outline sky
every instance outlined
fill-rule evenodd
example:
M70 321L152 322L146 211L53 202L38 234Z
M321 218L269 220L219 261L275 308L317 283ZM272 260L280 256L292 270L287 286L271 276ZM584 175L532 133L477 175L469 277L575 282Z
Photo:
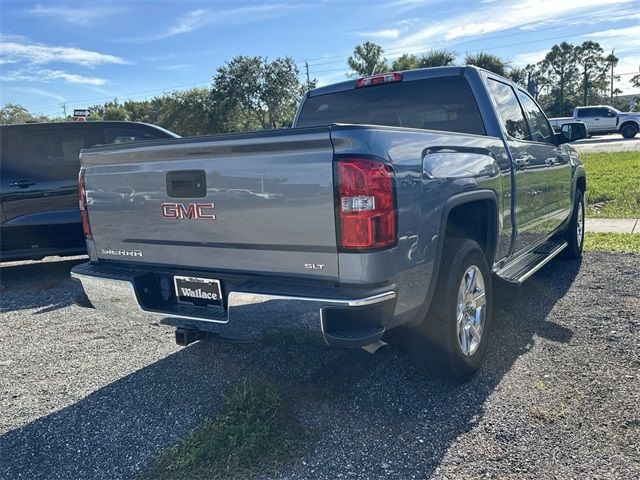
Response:
M587 40L597 41L608 51L614 50L620 61L615 71L622 79L617 85L626 94L635 92L628 80L640 70L640 0L388 0L240 1L211 0L61 1L20 1L2 0L0 4L0 104L19 103L38 115L61 116L66 106L67 112L117 98L121 100L149 98L169 91L209 85L217 68L236 55L291 56L297 63L303 79L307 61L311 78L316 78L321 85L344 80L348 70L346 59L356 45L368 40L382 45L389 60L405 53L418 53L444 48L457 52L460 62L466 53L485 51L498 55L516 66L539 61L550 47L564 40L577 44Z

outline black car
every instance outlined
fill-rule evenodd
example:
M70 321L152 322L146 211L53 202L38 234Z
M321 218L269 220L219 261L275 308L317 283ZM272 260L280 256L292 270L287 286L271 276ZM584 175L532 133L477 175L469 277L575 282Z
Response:
M1 171L0 176L0 261L38 259L50 255L66 256L87 253L78 204L77 189L77 179L79 171L79 153L81 149L101 144L112 144L179 137L173 133L159 127L142 123L118 121L97 121L93 122L38 123L0 126Z

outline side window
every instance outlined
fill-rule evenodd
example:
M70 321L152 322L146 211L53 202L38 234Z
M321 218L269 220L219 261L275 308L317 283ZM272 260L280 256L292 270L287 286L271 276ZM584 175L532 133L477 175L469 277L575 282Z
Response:
M598 117L607 117L609 112L609 110L605 108L596 108L595 107L593 116Z
M550 127L546 117L542 111L532 99L528 95L519 90L518 94L523 107L527 114L529 127L531 134L531 141L553 144L555 145L555 140L553 132Z
M614 111L607 109L606 110L606 116L610 118L612 118L616 117L616 113Z
M142 129L137 129L125 127L108 127L104 129L105 137L105 144L117 144L159 139L164 137Z
M530 133L521 107L514 91L510 86L497 80L489 79L488 81L489 89L504 126L508 135L513 138L523 140L530 140Z
M583 118L590 118L595 117L599 115L598 110L599 109L591 108L582 108L578 110L578 117Z

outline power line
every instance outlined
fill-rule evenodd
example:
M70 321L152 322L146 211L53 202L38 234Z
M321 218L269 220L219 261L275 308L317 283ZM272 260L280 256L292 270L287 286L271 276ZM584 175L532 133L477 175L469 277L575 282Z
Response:
M483 51L489 51L502 48L538 43L550 40L564 39L582 36L600 31L599 29L568 35L564 34L562 35L542 38L528 41L504 44L495 46L472 50L467 50L466 53L471 53ZM400 52L410 54L415 54L433 50L432 46L426 48L421 45L422 48L412 50L404 47L395 54ZM325 65L331 65L345 62L350 55L348 55L339 60L328 62L311 64L310 67ZM479 40L469 40L467 41L455 42L438 48L446 49L448 45L457 45L465 43L475 43ZM516 35L520 35L523 33L519 33ZM491 37L495 39L499 37ZM484 38L483 41L488 38ZM321 73L316 71L315 73Z
M423 51L431 50L435 46L441 45L446 46L449 42L440 40L432 42L430 48L424 48L424 43L406 45L386 50L389 53L404 53L407 48L418 47L423 47ZM352 52L344 54L338 54L308 59L311 67L327 64L336 63L338 62L328 62L312 63L316 60L325 60L331 58L336 58L345 59L352 55ZM523 31L485 37L481 40L490 40L499 38L503 38L522 35L530 35L532 31ZM598 12L599 15L624 11L635 12L637 8L625 7L606 11ZM451 42L449 44L454 45L477 42L477 39L470 39ZM536 32L554 30L564 27L563 25L556 25L550 27L542 28L535 30ZM590 18L593 14L573 17L572 20L584 18ZM599 29L591 32L584 32L577 35L582 35L599 31ZM533 22L520 27L534 24L540 22Z
M568 35L549 37L528 41L498 45L480 49L464 51L467 53L472 53L484 51L490 51L508 47L538 43L547 41L586 35L600 31L600 29ZM204 82L192 83L167 87L149 91L121 95L129 99L133 99L159 93L164 93L174 90L210 85L210 81ZM306 60L302 62L297 62L296 65L305 64L305 74L309 79L309 67L343 63L351 54L342 54L315 58L320 61L329 58L341 58L341 60L311 64ZM439 44L444 45L438 48L447 48L447 43L444 41L432 42L432 46L411 51L406 49L413 47L408 45L387 50L389 52L415 54L431 50ZM83 104L112 100L114 96L106 96L76 100L68 103ZM526 31L482 38L483 41L488 40L530 34L530 32ZM37 113L46 114L60 108L59 104L42 106ZM347 66L339 68L319 70L313 73L317 74L343 71L348 72ZM597 13L602 14L636 10L627 7ZM477 38L450 43L449 45L457 45L478 42ZM556 26L536 30L536 32L557 29L561 26ZM634 75L638 72L618 73L615 76ZM584 15L580 17L572 17L576 19L591 17L593 15ZM414 44L413 46L423 47L425 44ZM630 49L629 52L637 49Z

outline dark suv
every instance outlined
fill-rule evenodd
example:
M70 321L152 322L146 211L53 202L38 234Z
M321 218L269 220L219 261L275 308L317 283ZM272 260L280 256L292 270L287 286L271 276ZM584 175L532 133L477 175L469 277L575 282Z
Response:
M97 121L93 122L59 123L37 123L0 126L1 171L0 176L0 260L5 261L43 258L49 255L74 255L86 253L86 249L77 198L77 180L80 167L79 154L81 149L101 144L114 144L179 137L173 133L156 126L141 123L118 121Z

